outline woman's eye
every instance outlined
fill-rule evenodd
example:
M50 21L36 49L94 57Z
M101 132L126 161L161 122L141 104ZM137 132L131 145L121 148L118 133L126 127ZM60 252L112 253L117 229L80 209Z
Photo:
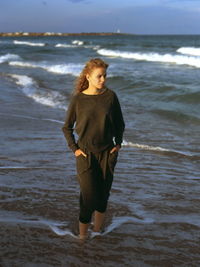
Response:
M98 75L97 78L101 78L102 77L106 78L106 74L104 75Z

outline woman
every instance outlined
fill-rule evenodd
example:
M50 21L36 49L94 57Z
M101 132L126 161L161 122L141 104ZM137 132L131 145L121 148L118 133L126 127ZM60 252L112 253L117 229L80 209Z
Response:
M113 173L117 160L118 152L121 147L122 139L125 125L119 102L115 93L111 90L105 87L107 64L102 60L97 58L89 60L86 64L77 80L75 92L71 100L67 113L65 123L62 129L69 146L76 156L76 162L78 179L80 186L80 203L79 226L79 235L80 239L86 239L89 225L94 212L94 232L100 232L104 220L106 208L113 179ZM73 133L75 125L75 130L78 136L77 142Z

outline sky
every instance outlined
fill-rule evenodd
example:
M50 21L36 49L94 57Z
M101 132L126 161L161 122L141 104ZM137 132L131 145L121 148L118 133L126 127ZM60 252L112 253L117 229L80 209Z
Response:
M200 0L0 0L0 32L14 32L18 31L29 32L65 32L69 33L92 32L115 32L119 31L123 33L144 34L200 34Z

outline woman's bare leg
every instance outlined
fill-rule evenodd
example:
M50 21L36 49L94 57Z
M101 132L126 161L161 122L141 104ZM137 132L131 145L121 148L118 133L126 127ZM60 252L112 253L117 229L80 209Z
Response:
M105 212L103 213L96 211L95 210L94 219L94 226L93 231L96 232L100 232L102 226L104 221L105 216Z
M89 224L87 224L81 223L79 220L79 235L80 239L85 239L87 237Z

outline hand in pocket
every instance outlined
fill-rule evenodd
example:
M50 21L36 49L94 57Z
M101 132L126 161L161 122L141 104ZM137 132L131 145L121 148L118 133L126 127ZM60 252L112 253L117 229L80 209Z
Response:
M83 157L87 157L87 156L81 149L77 149L74 154L75 154L76 158L77 157L81 155L85 156Z

